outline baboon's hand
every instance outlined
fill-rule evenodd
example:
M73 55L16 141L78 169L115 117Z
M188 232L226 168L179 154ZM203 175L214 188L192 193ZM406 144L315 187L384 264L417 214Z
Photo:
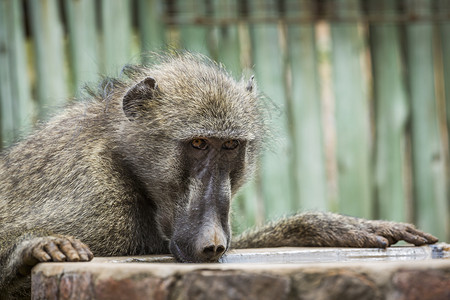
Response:
M57 262L68 261L72 262L83 261L89 261L94 257L88 246L73 237L60 235L53 235L55 236L50 236L35 238L30 241L22 256L22 260L23 264L19 267L20 274L25 275L30 274L32 267L36 265L39 262L48 262L53 261Z
M417 229L412 224L383 221L378 221L363 221L363 227L367 228L368 233L372 238L367 240L372 242L374 244L365 247L379 247L384 248L394 244L399 241L403 240L417 246L436 243L438 239L432 235Z

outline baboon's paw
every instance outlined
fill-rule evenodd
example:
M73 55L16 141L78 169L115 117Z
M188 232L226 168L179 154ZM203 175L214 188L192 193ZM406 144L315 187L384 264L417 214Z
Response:
M387 246L393 245L397 242L402 240L417 246L436 243L438 239L432 235L424 232L415 228L414 225L403 223L390 222L378 221L374 221L372 225L372 229L373 233L385 242Z
M28 275L30 272L32 267L39 262L48 262L52 261L57 262L67 261L72 262L85 261L89 261L94 257L88 246L77 239L69 236L55 235L56 236L51 236L36 238L29 242L30 244L23 253L22 260L23 258L23 263L19 270L22 275Z

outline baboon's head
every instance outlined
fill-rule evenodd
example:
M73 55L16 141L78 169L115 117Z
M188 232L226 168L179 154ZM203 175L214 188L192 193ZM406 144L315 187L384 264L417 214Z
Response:
M230 201L237 191L250 176L254 170L265 126L262 114L262 105L252 79L244 81L235 81L218 65L205 58L187 54L165 59L161 64L139 73L134 84L123 97L123 110L127 119L122 126L130 162L134 171L145 187L148 198L156 204L157 210L156 216L160 234L168 240L171 252L182 262L202 262L217 261L230 245Z

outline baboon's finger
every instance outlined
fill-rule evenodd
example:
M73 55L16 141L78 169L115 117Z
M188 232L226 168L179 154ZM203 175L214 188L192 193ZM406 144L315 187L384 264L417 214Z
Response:
M423 238L426 241L422 244L433 244L437 242L438 242L438 238L432 235L419 230L414 228L415 227L409 227L407 230L407 232L413 235L415 235Z
M94 254L91 252L90 248L86 246L86 247L85 249L88 256L88 259L91 260L94 258Z
M80 257L78 253L74 247L73 247L71 242L66 239L61 239L59 242L59 248L64 255L66 256L67 260L67 261L71 261L76 262L80 260Z
M389 242L385 237L378 235L365 232L360 234L355 238L358 240L362 240L362 244L359 244L359 246L355 244L354 246L356 247L375 248L385 248L389 246Z
M57 261L58 262L63 261L67 258L66 257L59 249L55 244L54 242L47 242L49 243L45 244L44 248L47 252L52 258L53 261Z
M93 257L93 255L88 246L76 239L72 239L74 240L71 240L72 245L74 248L78 253L81 261L90 261Z
M374 245L372 246L379 248L387 248L390 244L389 240L386 238L382 236L377 235L375 236Z
M34 265L38 263L36 262L43 262L50 261L51 259L50 255L45 251L44 251L42 247L34 247L32 251L32 255L31 255L28 257L29 258L24 260L26 264L30 265ZM35 259L36 263L33 264L33 263Z
M397 243L400 240L396 238L397 237L389 236L384 236L389 242L389 246L390 246Z
M402 239L408 243L414 244L415 246L419 246L423 245L427 243L427 240L423 237L413 234L407 232L403 232L402 237Z

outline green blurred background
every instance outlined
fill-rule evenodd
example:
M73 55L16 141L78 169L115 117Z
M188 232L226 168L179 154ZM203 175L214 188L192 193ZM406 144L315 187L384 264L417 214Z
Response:
M171 0L0 0L0 136L3 148L32 130L36 122L44 120L67 102L74 101L85 83L98 81L100 75L117 76L125 63L149 63L146 53L171 48L201 52L224 64L236 78L255 75L259 88L280 108L272 114L276 138L267 140L268 145L255 180L246 186L234 202L234 229L237 233L250 226L301 210L332 211L355 216L410 222L446 241L450 241L449 160L450 79L450 0L288 0L280 1L258 0Z

